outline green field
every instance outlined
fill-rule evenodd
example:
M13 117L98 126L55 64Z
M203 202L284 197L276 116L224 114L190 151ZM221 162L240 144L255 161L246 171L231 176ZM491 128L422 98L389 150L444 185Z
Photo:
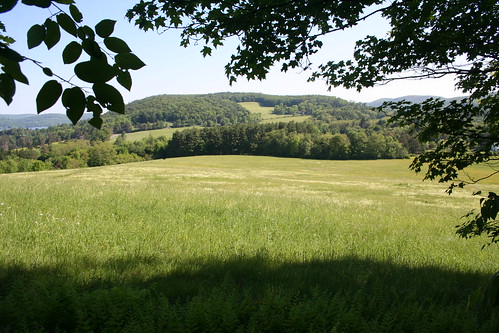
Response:
M490 275L498 269L498 246L490 246L480 251L484 239L461 240L454 233L454 227L478 199L470 197L472 187L447 196L444 184L425 182L408 170L409 160L347 161L327 161L241 156L205 156L151 161L94 168L0 175L0 331L27 331L229 332L498 332L499 316L482 316L465 308L469 295L487 282ZM487 189L499 191L498 177L486 181ZM486 169L476 169L477 176Z
M252 113L258 113L262 115L262 123L283 122L291 122L289 121L301 122L306 120L310 118L310 116L300 116L284 115L280 115L272 114L274 107L262 107L259 103L255 102L242 102L238 103Z
M191 127L173 128L167 128L152 130L141 131L129 133L126 133L126 141L139 141L146 138L150 136L155 138L157 137L164 136L170 139L176 131L181 131L186 129L195 128L201 128L198 126L189 126ZM118 135L114 135L111 140L115 140Z

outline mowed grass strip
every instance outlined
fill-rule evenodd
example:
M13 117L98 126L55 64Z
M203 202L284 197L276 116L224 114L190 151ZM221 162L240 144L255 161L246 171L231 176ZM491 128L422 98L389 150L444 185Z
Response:
M192 331L401 331L472 331L495 332L498 319L482 318L465 308L468 298L497 268L498 249L495 245L479 250L485 239L461 240L454 233L454 227L478 199L470 197L472 188L447 196L444 184L425 182L408 170L409 160L349 161L325 161L243 156L204 156L161 160L96 168L0 175L0 328L19 330L99 330L105 329ZM498 191L497 179L488 179L487 189Z
M262 123L285 122L292 122L290 121L301 122L311 118L309 116L303 116L281 115L273 114L274 107L263 107L257 102L241 102L237 104L239 104L246 109L252 113L256 113L261 114L262 118L261 124Z
M198 126L188 126L190 127L172 128L167 128L152 130L141 131L129 133L125 134L126 141L139 141L146 138L151 137L156 138L161 136L165 137L170 140L175 132L193 128L202 128ZM116 140L119 135L113 135L112 140Z

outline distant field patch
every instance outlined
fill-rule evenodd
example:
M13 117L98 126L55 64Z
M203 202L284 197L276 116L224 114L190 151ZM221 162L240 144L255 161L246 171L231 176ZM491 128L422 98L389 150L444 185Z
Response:
M278 115L272 114L274 107L262 107L259 103L255 102L242 102L238 103L249 111L253 113L258 113L262 115L262 123L283 122L288 122L293 121L300 122L310 118L310 116L302 116L282 115Z
M138 141L148 137L151 136L155 138L157 137L164 136L170 139L176 131L181 131L186 129L195 128L201 128L198 126L189 126L191 127L171 128L158 129L154 130L141 131L130 133L126 133L126 141ZM118 135L117 135L113 137L114 141Z
M265 119L262 120L261 123L266 123L285 122L302 122L306 120L311 118L311 116L305 115L307 116L302 116L282 115L272 115L272 117Z
M276 115L271 114L273 113L274 107L264 107L260 106L260 104L256 102L240 102L238 104L245 108L249 111L253 113L258 113L262 115L262 118L268 118Z

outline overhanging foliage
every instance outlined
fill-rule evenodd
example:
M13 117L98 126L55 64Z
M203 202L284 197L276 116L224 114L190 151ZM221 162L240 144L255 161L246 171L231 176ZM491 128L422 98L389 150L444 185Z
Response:
M225 69L229 81L234 82L239 77L263 80L274 65L280 64L282 71L297 67L314 70L309 80L324 80L329 87L342 86L359 90L397 80L439 78L450 75L456 78L456 86L470 97L445 105L443 101L429 100L421 104L393 103L384 105L395 111L394 121L414 126L421 141L440 139L437 148L418 156L411 167L418 172L424 164L429 166L425 179L438 179L442 181L455 181L462 170L471 164L493 162L498 158L491 151L498 144L499 104L498 90L499 86L499 3L495 0L413 0L307 1L267 0L245 1L238 0L208 1L204 0L188 1L141 0L126 16L142 29L178 29L182 31L180 45L187 46L192 42L205 44L201 51L204 56L209 55L229 37L239 38L239 44ZM322 36L355 27L359 23L377 15L384 17L392 28L384 38L369 35L358 41L351 59L327 62L313 67L310 58L323 47ZM467 227L458 229L462 236L485 233L491 236L491 242L498 242L496 222L481 214L487 226L472 234ZM461 181L457 185L452 182L449 192L456 186L463 187L466 183ZM492 192L483 203L490 204ZM498 173L496 168L490 174Z

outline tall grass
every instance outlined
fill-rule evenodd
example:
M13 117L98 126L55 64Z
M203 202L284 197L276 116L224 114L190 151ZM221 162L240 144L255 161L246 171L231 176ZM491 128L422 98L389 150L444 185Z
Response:
M156 331L361 331L411 331L496 332L499 324L497 316L482 317L466 307L468 296L487 281L489 275L498 269L498 247L492 246L480 250L483 239L461 240L454 233L454 226L477 200L470 197L471 189L448 196L444 184L424 183L407 169L409 161L323 161L241 156L208 156L165 160L87 169L0 175L0 329L7 331L101 330ZM498 179L492 179L485 185L496 192L499 188Z

